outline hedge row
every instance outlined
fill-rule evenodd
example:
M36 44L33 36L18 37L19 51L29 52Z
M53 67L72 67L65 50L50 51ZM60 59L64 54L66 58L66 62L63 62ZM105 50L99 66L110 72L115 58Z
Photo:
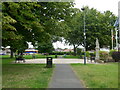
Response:
M116 50L112 50L109 52L103 51L99 51L100 59L100 60L107 61L110 55L112 58L113 60L114 58L115 62L116 62L120 61L120 52L117 52ZM70 55L74 55L74 52L60 52L54 51L56 52L49 53L49 55L65 55L63 54ZM95 56L95 53L97 52L91 53L90 54L87 50L86 55L88 57ZM82 52L76 55L80 55L81 59L84 55L84 52Z
M114 62L119 62L120 60L120 52L113 52L112 54L112 58L116 61Z
M54 51L56 52L49 53L49 55L65 55L63 54L69 55L73 55L73 52L60 52Z

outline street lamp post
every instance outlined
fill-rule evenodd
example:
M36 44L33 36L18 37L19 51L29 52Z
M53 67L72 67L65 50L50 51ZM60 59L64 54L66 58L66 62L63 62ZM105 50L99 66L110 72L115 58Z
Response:
M86 25L85 18L85 8L81 8L82 11L84 11L84 66L86 63L86 32L85 23Z
M119 46L118 50L120 53L120 0L118 3L118 11L119 23L119 30L118 28L119 38L118 37Z

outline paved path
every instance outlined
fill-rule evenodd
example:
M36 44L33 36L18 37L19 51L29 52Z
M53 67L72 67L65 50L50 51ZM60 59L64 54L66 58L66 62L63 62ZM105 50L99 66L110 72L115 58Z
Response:
M51 82L49 84L49 88L83 88L83 87L80 81L76 76L74 72L72 70L71 66L68 64L56 64L56 68L55 68Z
M56 58L58 59L53 59L53 64L65 64L78 63L84 63L84 60L82 59L68 59L60 58ZM23 64L31 64L33 63L38 64L36 63L46 64L46 59L27 59L24 61L27 61ZM87 63L91 63L90 61L87 61ZM22 63L24 62L19 62ZM93 63L95 62L92 62L92 64Z

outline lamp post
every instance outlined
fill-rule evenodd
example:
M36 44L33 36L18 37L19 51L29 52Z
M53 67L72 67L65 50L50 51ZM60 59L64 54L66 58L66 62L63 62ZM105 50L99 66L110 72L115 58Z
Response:
M86 35L85 24L86 24L85 19L85 8L81 8L81 9L84 13L84 66L86 63Z
M118 28L119 37L118 40L119 44L118 48L119 46L118 50L120 53L120 0L118 3L118 11L119 23L119 30Z

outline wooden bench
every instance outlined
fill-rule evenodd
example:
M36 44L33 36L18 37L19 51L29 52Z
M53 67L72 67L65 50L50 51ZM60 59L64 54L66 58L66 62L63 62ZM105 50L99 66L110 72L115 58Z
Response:
M25 60L22 56L18 56L17 58L16 56L15 63L18 61L18 64L20 60L21 61L25 62Z

